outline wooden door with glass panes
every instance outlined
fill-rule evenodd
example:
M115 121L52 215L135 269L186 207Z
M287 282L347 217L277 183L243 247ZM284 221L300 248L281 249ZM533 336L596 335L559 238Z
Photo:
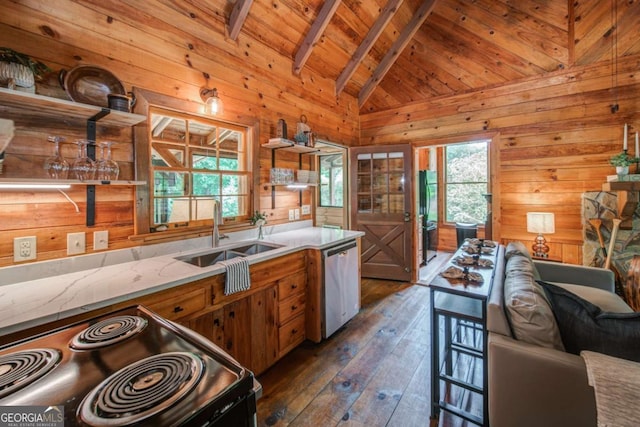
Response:
M351 220L352 228L366 233L362 240L361 263L363 277L399 280L410 280L412 276L412 252L411 203L411 149L409 145L394 146L355 147L350 150L351 159L350 182L354 189L351 193Z

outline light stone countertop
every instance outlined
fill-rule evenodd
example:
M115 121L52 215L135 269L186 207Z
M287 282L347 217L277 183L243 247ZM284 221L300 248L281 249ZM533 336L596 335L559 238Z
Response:
M200 253L211 250L211 238L201 238L183 241L181 245L166 245L164 255L161 249L155 248L145 252L135 248L121 251L126 255L105 253L91 255L92 259L78 259L68 258L63 262L35 263L12 267L0 268L0 336L140 296L156 292L224 272L224 266L198 267L176 259L175 257ZM260 262L305 249L323 249L364 235L363 232L314 227L310 226L310 221L302 221L302 228L295 228L279 232L275 227L268 229L263 242L284 245L280 248L246 257L251 264ZM256 240L254 235L240 234L231 238L229 243L222 239L219 249L234 246L240 242ZM84 268L93 262L99 264L92 268Z

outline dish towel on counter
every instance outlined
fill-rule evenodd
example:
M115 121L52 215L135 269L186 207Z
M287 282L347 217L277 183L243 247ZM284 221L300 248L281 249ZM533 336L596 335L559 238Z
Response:
M251 284L250 282L249 261L243 257L236 257L219 263L224 265L226 270L225 287L224 294L227 295L241 291L248 290Z

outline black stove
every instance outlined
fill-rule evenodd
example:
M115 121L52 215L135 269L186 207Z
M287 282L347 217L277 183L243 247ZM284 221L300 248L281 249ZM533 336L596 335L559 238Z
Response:
M64 406L64 426L71 426L256 426L256 392L261 389L252 374L219 348L193 331L164 319L142 306L135 306L79 323L68 325L0 348L0 406Z

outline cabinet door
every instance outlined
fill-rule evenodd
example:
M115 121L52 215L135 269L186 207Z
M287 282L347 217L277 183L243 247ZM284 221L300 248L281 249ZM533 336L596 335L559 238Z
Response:
M189 321L186 326L208 339L221 348L224 349L224 313L222 309L220 309L213 312L211 312Z
M251 338L252 332L249 327L251 324L251 297L247 297L228 304L224 306L224 349L242 365L247 366L251 366Z
M270 366L277 360L278 354L278 331L276 323L277 301L277 294L276 285L270 287L252 295L250 298L251 302L251 368L256 375L262 372Z

